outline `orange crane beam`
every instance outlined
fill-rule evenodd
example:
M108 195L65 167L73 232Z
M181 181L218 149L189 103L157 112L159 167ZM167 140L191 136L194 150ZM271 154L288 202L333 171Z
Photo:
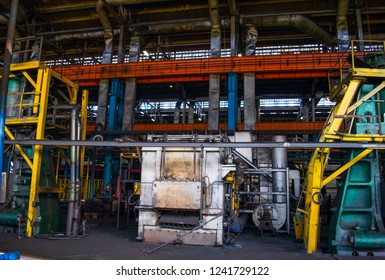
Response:
M269 134L280 133L293 134L302 133L306 134L308 133L312 134L314 133L318 133L323 130L324 126L324 122L271 122L267 123L259 123L255 124L255 128L256 132L264 133ZM148 124L134 124L132 131L136 132L141 131L151 132L154 131L162 131L166 132L175 131L207 131L208 127L208 123L181 124L168 124L150 123ZM91 124L87 126L87 132L93 133L95 128L94 129L94 125ZM219 129L226 131L227 129L227 124L222 123L219 125ZM244 131L244 124L238 124L237 129L239 131Z
M344 59L348 55L341 53L310 53L308 54L291 54L258 56L236 57L227 57L181 60L153 61L110 64L86 65L68 65L54 68L56 72L73 81L78 81L79 86L85 86L98 85L99 79L122 78L136 78L138 83L157 83L181 81L204 81L208 80L210 74L223 74L232 72L240 74L250 72L254 72L257 79L273 79L321 77L327 77L327 72L338 65L340 59Z

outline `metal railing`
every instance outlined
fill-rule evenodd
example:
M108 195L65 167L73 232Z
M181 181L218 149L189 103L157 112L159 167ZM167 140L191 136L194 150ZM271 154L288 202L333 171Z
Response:
M337 63L329 70L328 74L329 92L331 93L341 84L353 73L355 73L355 68L383 68L384 64L385 52L384 54L385 46L385 41L363 40L352 40L349 48L344 51L341 55ZM383 59L379 59L380 56Z

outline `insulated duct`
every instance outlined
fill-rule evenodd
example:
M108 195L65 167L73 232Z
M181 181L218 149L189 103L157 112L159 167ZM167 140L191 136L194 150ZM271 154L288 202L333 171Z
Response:
M210 14L211 26L212 32L220 32L221 27L220 23L219 10L219 5L218 0L209 0L209 8Z
M287 193L287 181L285 169L287 168L287 150L284 148L272 148L272 164L273 169L282 169L282 171L273 171L273 191L276 192ZM287 140L286 136L282 135L273 136L273 142L286 142ZM286 197L283 195L276 195L274 201L274 202L281 203L286 203Z
M251 56L255 55L255 50L257 42L258 35L258 31L256 30L254 26L251 22L248 22L244 24L245 34L245 55L247 56Z
M77 201L78 195L78 173L79 164L78 157L78 146L72 145L70 151L70 157L71 161L70 170L70 185L69 190L67 219L66 230L66 236L70 236L77 235L79 211L78 210L78 205L79 201ZM78 124L79 106L74 106L71 111L71 140L78 140Z
M102 25L104 30L105 50L103 54L102 63L104 64L108 64L112 62L113 42L113 36L114 32L108 15L107 8L111 8L111 6L116 6L138 4L148 3L155 2L161 2L161 0L157 1L151 0L143 0L139 1L135 0L99 0L96 2L95 9L99 16ZM96 123L96 130L99 131L104 130L106 126L107 115L108 99L108 89L109 79L101 79L99 85L98 107L98 111ZM163 1L171 1L169 0L162 0Z
M310 36L319 42L328 45L332 45L336 44L336 39L330 35L323 29L311 20L308 18L301 15L283 15L281 16L275 16L259 17L255 18L254 23L256 27L287 27L289 26L294 27L306 34Z
M97 0L95 8L98 14L102 25L104 29L104 38L106 42L106 44L112 40L113 38L113 31L112 27L106 8L108 5L111 6L115 6L130 5L137 4L154 3L158 2L173 1L171 0L118 0Z
M100 0L96 2L96 4L95 9L99 16L101 24L102 24L104 31L104 38L106 46L112 43L113 37L113 32L111 23L108 16L107 12L105 8L105 5L103 0Z
M345 51L349 46L349 39L348 24L347 17L349 6L349 4L350 0L339 0L338 4L336 20L337 38L337 42L339 47L339 51Z

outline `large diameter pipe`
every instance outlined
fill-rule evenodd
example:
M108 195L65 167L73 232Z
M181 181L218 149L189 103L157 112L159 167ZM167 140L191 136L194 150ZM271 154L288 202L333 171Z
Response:
M3 169L4 155L4 141L5 133L4 131L5 127L6 105L9 77L10 71L10 67L12 56L13 43L14 39L17 15L19 0L12 0L9 21L6 41L5 45L5 49L2 76L0 88L0 150L2 155L0 157L0 171L4 170ZM0 182L2 182L2 172L0 172Z
M75 193L74 210L73 217L74 215L73 224L73 236L77 236L79 232L80 218L80 191L81 187L80 172L80 165L81 159L80 161L81 148L80 146L76 146L76 163L75 170L76 168L75 175ZM81 140L82 126L79 116L78 108L76 116L76 140Z
M349 39L348 22L347 17L349 6L349 4L350 0L339 0L338 3L336 21L337 36L337 40L339 48L339 51L345 51L349 46Z
M282 16L275 16L259 17L255 19L255 25L258 27L287 27L289 26L294 27L306 34L310 36L319 42L328 45L332 45L336 43L336 39L330 35L323 29L314 22L308 18L301 15L284 15Z
M72 236L74 232L74 227L73 227L75 215L74 211L75 207L76 199L76 188L77 166L77 147L73 144L70 149L70 186L69 190L67 219L66 234L68 236ZM78 106L74 106L71 112L71 140L77 140L77 133L78 135L77 126L78 110Z
M272 153L272 169L282 169L282 171L274 171L272 175L273 175L273 192L282 192L282 195L274 195L274 202L281 203L286 203L287 181L286 171L288 163L287 154L287 150L284 148L273 148ZM286 142L286 136L281 135L273 136L273 142Z

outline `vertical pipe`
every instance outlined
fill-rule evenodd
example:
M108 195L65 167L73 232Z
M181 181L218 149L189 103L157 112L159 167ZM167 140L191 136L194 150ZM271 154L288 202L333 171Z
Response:
M363 41L364 39L363 31L363 27L361 11L360 9L355 9L355 25L356 31L355 29L356 36L356 40ZM358 44L358 51L364 51L364 44L363 42Z
M89 189L89 198L94 198L95 180L95 176L96 158L96 147L93 147L92 152L92 162L91 177Z
M75 193L74 210L73 227L73 231L72 235L74 236L78 236L79 231L80 211L80 192L81 188L80 171L81 154L80 152L81 148L80 146L76 146L76 166L75 171L76 169L75 182ZM77 114L76 119L76 140L81 140L82 130L82 126L79 118L79 114Z
M70 184L68 200L69 200L68 205L67 219L66 234L68 236L72 236L73 232L74 211L76 199L76 182L77 172L76 168L77 152L77 146L72 145L70 149ZM77 124L78 106L73 106L71 113L71 140L77 140Z
M273 169L282 169L282 171L273 171L273 191L276 192L283 192L281 193L287 192L287 182L286 177L287 177L286 173L287 163L287 153L286 148L273 148L272 153L272 159ZM281 203L285 203L287 198L283 195L274 195L274 202ZM286 142L286 136L282 135L273 136L273 142Z
M344 52L349 46L349 39L348 22L347 18L349 7L350 0L339 0L338 3L336 21L337 37L337 41L339 48L339 52Z
M10 71L10 67L12 56L13 41L14 39L16 22L18 6L19 0L12 0L8 27L6 43L5 44L5 50L3 68L0 90L0 149L1 153L0 160L0 182L2 182L2 172L4 157L3 150L4 152L5 122L6 102L7 96L8 84Z

